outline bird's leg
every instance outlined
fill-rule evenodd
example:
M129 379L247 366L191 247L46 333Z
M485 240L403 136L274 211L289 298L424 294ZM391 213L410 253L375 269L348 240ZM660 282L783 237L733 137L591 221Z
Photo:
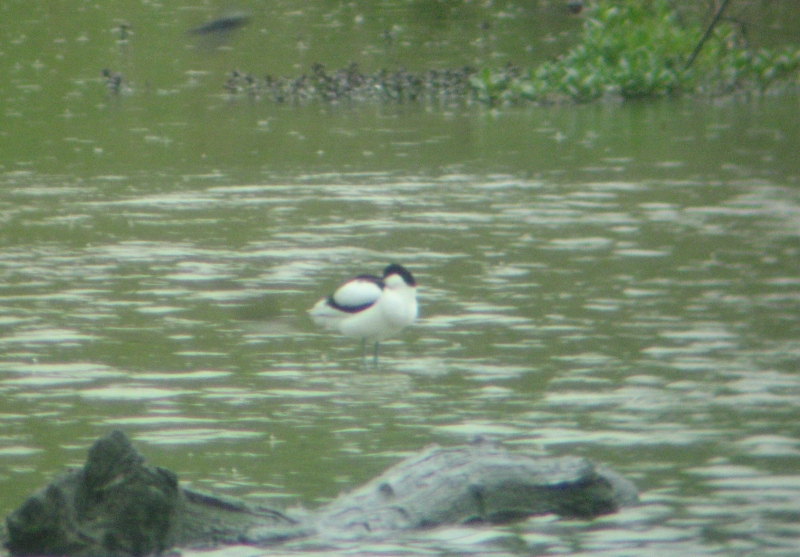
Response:
M374 347L373 361L374 367L377 371L378 365L378 358L379 342L376 341Z
M366 369L366 338L362 336L362 368Z

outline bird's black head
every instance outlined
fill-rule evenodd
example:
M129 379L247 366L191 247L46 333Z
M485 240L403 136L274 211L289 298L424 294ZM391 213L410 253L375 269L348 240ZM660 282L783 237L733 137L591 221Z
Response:
M400 276L408 286L416 287L416 283L414 278L410 271L409 271L404 267L400 264L392 263L385 268L383 273L383 277L384 281L389 275L396 274Z

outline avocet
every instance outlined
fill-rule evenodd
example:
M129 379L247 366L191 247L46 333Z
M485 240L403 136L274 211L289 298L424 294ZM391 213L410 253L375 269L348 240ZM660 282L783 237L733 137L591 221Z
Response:
M362 361L365 357L366 342L374 342L373 362L377 368L379 342L392 336L414 321L418 315L418 306L416 298L416 282L411 272L401 265L393 263L384 268L382 276L366 275L359 275L341 285L333 294L318 301L308 312L316 324L346 336L362 339Z

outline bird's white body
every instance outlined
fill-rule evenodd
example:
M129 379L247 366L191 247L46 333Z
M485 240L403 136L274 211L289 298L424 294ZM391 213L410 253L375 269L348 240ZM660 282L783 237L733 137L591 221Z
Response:
M377 355L377 343L394 335L417 319L418 309L416 297L416 284L411 273L400 265L392 264L385 269L383 276L361 275L345 283L330 296L319 300L308 312L316 324L349 337L361 338L365 341L375 342Z

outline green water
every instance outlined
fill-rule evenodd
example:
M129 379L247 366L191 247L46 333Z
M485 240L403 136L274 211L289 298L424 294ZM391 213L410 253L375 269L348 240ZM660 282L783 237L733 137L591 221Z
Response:
M187 482L274 505L315 505L367 480L403 456L434 442L451 446L481 434L531 454L580 454L619 469L642 489L642 505L590 523L541 517L503 528L444 528L383 541L327 547L327 553L421 554L714 555L795 555L800 494L800 388L797 372L800 355L800 128L797 97L493 110L467 106L395 105L285 105L227 97L221 85L231 68L290 74L322 58L332 68L354 59L365 66L393 56L409 66L423 54L444 68L460 40L458 64L487 58L522 63L566 42L578 22L545 5L522 7L463 4L243 4L252 21L218 49L199 44L185 30L221 13L216 6L170 8L153 2L77 5L6 3L2 22L0 154L0 507L4 515L66 466L80 464L91 441L115 427L125 430L151 462L174 469ZM389 260L407 265L418 279L421 319L382 347L380 371L361 371L359 343L320 332L304 312L353 273L380 271ZM124 72L126 87L117 95L106 88L100 68ZM134 35L119 44L119 22L130 21ZM241 548L220 550L221 555L270 554ZM305 543L290 548L298 554L320 549ZM519 45L527 24L530 52Z

